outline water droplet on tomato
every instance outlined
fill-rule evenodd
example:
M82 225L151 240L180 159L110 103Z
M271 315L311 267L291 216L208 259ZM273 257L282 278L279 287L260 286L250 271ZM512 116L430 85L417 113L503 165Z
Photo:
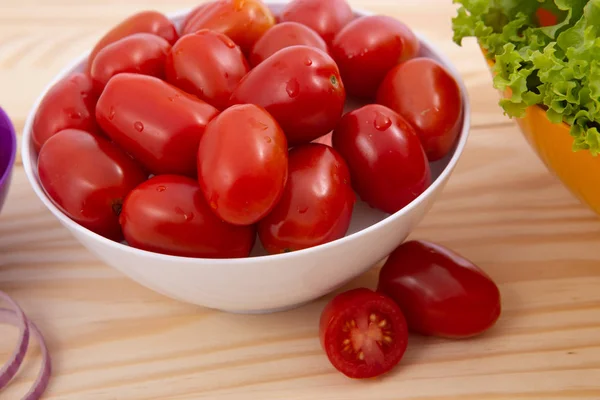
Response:
M311 66L313 62L312 61L311 59L307 58L304 62L306 66Z
M170 102L174 102L174 98L169 96L168 99Z
M210 206L213 210L217 210L218 207L215 201L214 200L210 202Z
M379 112L377 112L375 117L374 124L375 128L380 131L384 131L388 129L391 126L392 122L390 118Z
M178 56L182 54L183 53L183 49L178 49L175 53L176 56Z
M235 48L236 45L235 44L230 38L224 35L219 35L218 38L229 48Z
M246 1L244 0L237 0L239 1L234 1L234 7L235 11L242 11L242 10L244 6Z
M290 98L294 98L295 97L299 94L300 88L298 80L294 78L289 81L288 82L286 86L286 91Z
M159 192L164 192L166 189L166 187L161 185L162 186L158 186L156 190Z
M272 141L272 140L269 136L265 136L265 140L267 143L271 143Z
M269 127L268 125L263 122L260 121L255 118L251 117L248 121L251 126L251 127L262 130L263 131L267 130Z
M116 112L114 108L114 107L111 106L109 109L109 113L108 118L111 122L114 119Z
M306 206L302 207L298 207L297 209L299 214L303 214L307 212L308 211L308 207Z
M81 112L78 111L74 109L70 109L72 110L68 110L69 119L70 118L74 120L78 120L82 119L83 116L82 116Z
M134 127L136 131L141 132L144 130L144 126L142 122L138 121L137 120L134 124Z
M224 76L227 80L229 78L229 74L226 72L225 71Z

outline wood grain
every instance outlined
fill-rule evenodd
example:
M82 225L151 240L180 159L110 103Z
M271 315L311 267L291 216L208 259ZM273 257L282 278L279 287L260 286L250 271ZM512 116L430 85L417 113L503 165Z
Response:
M95 259L68 234L34 196L18 160L9 198L0 220L0 288L14 296L46 335L54 360L54 376L46 398L59 400L117 399L260 400L501 400L600 399L600 221L544 169L512 122L502 115L483 60L472 41L461 49L451 42L450 18L455 10L448 0L356 0L353 5L379 13L396 16L428 36L450 57L466 80L473 108L473 128L466 152L443 195L412 236L433 240L454 248L487 270L501 287L504 312L496 327L483 336L466 342L414 337L401 367L381 381L351 382L333 370L319 346L317 335L319 313L330 296L293 311L265 316L228 315L172 301L137 285ZM0 0L0 103L14 120L19 131L39 92L65 64L92 46L107 28L135 11L151 8L167 12L196 5L197 1L122 0ZM37 374L39 355L35 346L18 378L0 395L0 399L15 400L23 395ZM0 360L6 359L17 334L13 328L0 327ZM374 286L378 272L374 269L348 286Z

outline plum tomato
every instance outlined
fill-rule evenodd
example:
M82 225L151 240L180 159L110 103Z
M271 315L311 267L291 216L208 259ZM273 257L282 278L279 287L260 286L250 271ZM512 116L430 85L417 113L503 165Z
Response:
M414 33L403 23L394 18L387 16L366 16L354 20L344 27L336 36L331 46L331 53L339 68L348 95L363 98L374 98L381 83L389 71L398 63L417 56L420 47L420 43Z
M331 43L337 33L346 25L355 18L350 6L346 0L293 0L285 6L281 13L281 22L297 22L309 27L318 33L327 43Z
M198 178L205 197L211 208L222 220L237 225L251 225L263 218L273 209L281 197L288 177L288 146L284 133L273 117L261 107L254 105L239 105L228 108L211 121L202 137L198 150Z
M371 206L387 213L395 213L404 207L421 194L431 184L431 171L425 154L419 140L410 124L395 112L381 105L371 104L345 114L333 134L332 141L334 148L339 151L349 165L352 179L352 185L361 198Z
M409 241L399 246L389 257L380 272L378 290L393 299L404 312L410 330L419 334L449 338L462 338L474 336L483 333L495 324L501 313L501 296L498 288L488 275L468 260L446 248L436 244L424 241Z
M221 110L227 107L231 94L239 82L249 71L249 67L245 58L238 46L224 34L207 30L201 30L195 33L183 36L174 46L167 59L166 68L167 81L189 93L193 94L217 108Z
M255 230L253 226L234 226L223 221L214 214L207 203L196 180L176 175L160 175L151 178L131 191L124 201L120 221L126 241L130 246L148 251L177 256L212 258L239 258L248 256L255 242Z
M334 149L326 145L313 143L294 147L289 153L288 181L282 196L276 207L263 219L258 224L258 234L264 248L272 254L299 250L323 244L343 237L348 230L355 201L355 195L351 187L350 173L344 160Z
M340 293L328 303L321 314L319 331L321 344L333 366L339 371L350 378L356 379L373 378L384 374L390 371L401 361L407 348L408 340L408 331L405 318L400 308L388 297L380 293L364 288L359 288Z
M315 31L304 25L294 22L285 22L276 25L265 33L255 44L249 57L250 64L254 67L278 51L284 48L296 45L304 45L314 47L328 53L328 47L325 41Z
M181 25L180 31L183 35L185 31L188 32L185 34L194 33L193 31L190 32L187 28L188 24L200 14L204 12L208 7L214 5L212 4L219 0L214 0L210 1L207 1L197 6L190 11L184 19Z
M76 73L59 81L51 87L42 100L33 121L32 134L32 142L37 153L43 145L53 134L65 129L79 129L94 133L98 131L95 118L95 109L98 96L94 94L92 79L81 73Z
M457 140L462 124L462 99L459 86L454 77L441 65L432 59L419 57L404 62L393 68L384 79L380 86L377 96L377 103L384 105L392 109L405 118L415 129L430 161L435 161L444 157L451 149Z
M81 130L67 129L59 132L46 141L39 154L38 163L38 172L43 188L56 205L70 218L82 226L109 239L120 241L123 237L118 220L123 201L127 194L147 178L147 173L124 152L106 139Z
M88 58L88 72L98 52L108 45L127 36L137 33L147 33L154 34L163 38L172 45L177 41L178 35L174 24L162 13L155 11L144 11L135 14L124 20L109 31L99 40L91 52Z
M112 78L108 83L98 101L96 109L97 122L110 138L139 162L153 174L177 174L196 177L196 158L199 141L207 125L219 112L213 106L155 77L128 73L122 73Z
M165 75L165 64L168 52L170 52L171 46L166 40L159 36L147 33L136 33L112 43L103 48L95 57L90 70L90 75L93 81L96 92L100 94L109 80L116 74L125 72L136 73L153 76L164 79Z
M256 41L267 31L275 25L275 19L269 8L260 0L220 0L209 3L207 6L200 9L189 19L183 31L184 34L193 33L202 29L207 29L225 34L237 44L241 48L245 55L249 54Z
M231 104L255 104L265 108L277 121L285 132L288 142L292 146L309 142L330 132L338 123L342 115L346 96L338 68L334 61L327 53L313 47L298 45L280 50L250 71L240 82L231 99Z

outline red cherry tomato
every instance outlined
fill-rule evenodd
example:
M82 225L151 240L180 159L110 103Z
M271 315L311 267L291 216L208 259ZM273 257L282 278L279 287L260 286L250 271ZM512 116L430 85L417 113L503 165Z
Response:
M365 288L358 288L340 294L333 298L323 310L320 320L320 337L321 343L330 361L335 368L347 376L354 379L371 378L384 374L392 370L402 359L406 350L408 342L408 332L406 322L401 310L391 299L384 295Z
M422 193L431 184L431 172L423 149L412 127L400 116L386 107L372 104L348 113L344 116L333 134L332 140L334 148L340 152L350 167L353 186L361 198L370 205L387 213L394 213L403 208Z
M542 27L553 26L558 24L558 18L555 14L548 10L544 8L540 7L536 12L536 16L538 20L539 25Z
M277 121L284 131L291 146L309 142L329 132L335 127L342 115L346 95L337 66L331 57L323 51L307 46L292 46L279 51L250 71L240 82L231 98L232 104L256 104L265 108Z
M225 110L210 123L201 139L198 151L198 178L205 197L214 212L225 221L237 225L251 225L263 218L273 209L281 197L287 180L288 172L288 147L284 133L274 119L263 109L255 105L232 106Z
M149 33L137 33L119 40L104 47L96 56L91 66L90 73L97 93L101 93L108 81L116 74L125 72L136 73L153 76L164 79L165 73L165 64L167 55L171 49L171 45L163 38Z
M393 299L404 312L410 330L425 335L432 335L450 338L462 338L481 334L495 324L501 313L501 297L497 286L484 272L472 263L459 255L439 245L422 241L410 241L399 246L390 256L380 272L378 290Z
M264 248L272 254L299 250L323 244L343 237L348 230L355 201L355 195L350 185L350 173L344 160L333 148L320 144L306 144L292 149L289 154L289 164L288 181L281 199L271 213L259 222L258 227L259 236Z
M329 44L337 33L347 24L354 19L354 15L350 6L346 0L293 0L285 7L281 13L281 22L297 22L307 26L316 31Z
M344 84L349 95L367 98L374 98L378 88L388 72L400 62L417 56L420 47L420 43L414 34L406 25L394 18L386 16L370 16L358 18L347 25L336 35L331 47L331 54L339 66Z
M220 109L226 108L233 91L241 79L248 73L249 69L246 59L237 45L225 35L217 32L202 29L194 34L189 34L181 38L174 46L167 59L166 73L168 82L190 93Z
M437 62L428 58L414 58L397 66L390 71L380 86L377 96L377 102L391 108L405 118L415 129L430 161L435 161L441 159L451 150L457 139L462 125L462 99L459 86L453 76L442 66Z
M113 240L120 241L123 237L118 220L123 201L127 194L147 178L147 174L132 159L116 146L105 139L81 130L68 129L59 132L46 141L39 154L38 163L38 172L42 186L53 201L67 216L82 226L98 234Z
M178 174L196 177L196 159L198 144L207 124L218 112L215 108L201 100L157 78L138 74L122 73L114 77L109 81L97 103L96 114L98 123L110 138L137 160L153 174Z
M162 175L154 177L135 188L127 197L124 202L120 220L126 240L133 247L149 251L177 256L215 258L237 258L249 256L255 240L255 232L253 226L233 226L218 218L210 209L204 198L197 181L190 178L174 175Z
M125 37L137 33L149 33L157 35L168 41L171 45L175 43L178 38L178 34L174 25L164 14L154 11L144 11L133 15L123 21L114 27L99 40L93 49L88 59L88 72L98 52L108 45Z
M181 25L181 33L187 32L190 33L194 33L193 31L191 32L187 29L188 24L194 19L201 13L203 13L209 6L213 6L211 5L217 1L208 1L206 2L201 4L192 9L186 16L183 21Z
M42 146L51 136L64 129L79 129L94 133L98 131L95 119L95 110L97 97L94 93L91 79L87 75L76 73L59 81L51 87L41 102L34 118L32 130L32 142L37 153Z
M296 45L304 45L314 47L328 53L328 47L325 41L315 31L304 25L294 22L285 22L275 26L266 32L255 44L249 58L250 64L254 67L278 51L284 48Z
M193 33L202 29L207 29L219 32L226 35L241 47L244 54L249 54L256 41L275 24L275 19L269 8L260 0L220 0L211 3L197 11L189 20L183 31L184 34Z

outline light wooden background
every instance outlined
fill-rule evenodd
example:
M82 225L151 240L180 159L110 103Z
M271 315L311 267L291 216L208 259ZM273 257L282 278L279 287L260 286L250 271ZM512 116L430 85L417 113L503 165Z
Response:
M98 261L72 239L33 195L18 161L8 202L0 220L0 288L14 296L45 333L52 352L55 372L46 398L57 400L119 399L304 400L501 400L600 399L600 221L568 193L542 166L512 123L500 113L485 64L473 43L462 49L451 43L450 19L454 9L449 0L355 0L353 5L398 17L431 38L453 60L467 82L474 110L472 135L465 153L443 196L414 234L452 247L485 268L500 283L504 312L496 328L476 340L454 342L413 337L402 366L384 380L353 383L332 369L318 343L317 322L326 298L291 312L265 316L227 315L171 301L135 284ZM149 8L171 11L197 4L193 1L135 0L0 0L0 104L7 110L20 130L35 98L57 71L87 48L111 25L136 11ZM0 395L1 400L18 400L37 374L38 353L35 347L17 380ZM14 329L0 326L0 360L5 360L16 337ZM350 286L374 285L378 271L371 271Z

